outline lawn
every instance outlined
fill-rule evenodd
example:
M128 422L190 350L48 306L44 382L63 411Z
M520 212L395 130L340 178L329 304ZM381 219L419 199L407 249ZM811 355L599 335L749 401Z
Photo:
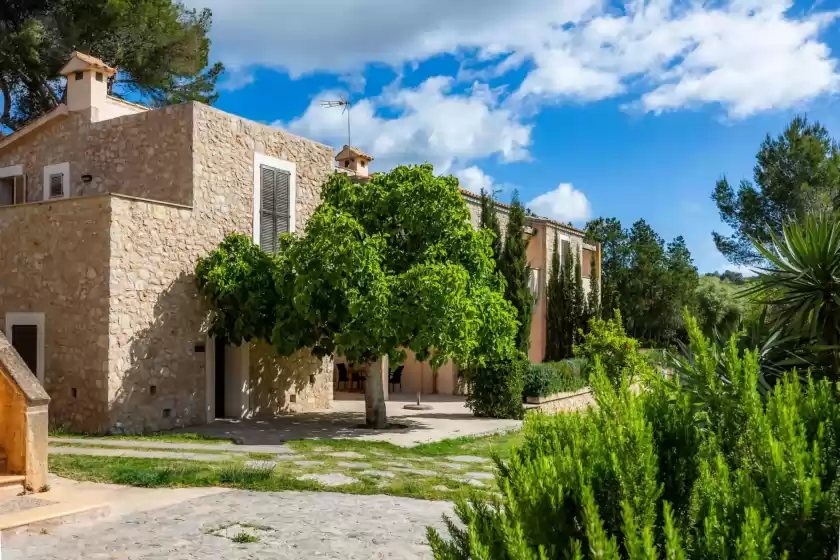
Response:
M230 453L230 459L221 462L78 455L50 455L50 472L71 479L146 487L198 487L217 486L259 491L320 490L358 494L382 494L432 500L452 500L458 497L477 494L488 497L498 491L495 481L491 476L496 470L492 457L505 458L522 436L517 432L500 435L458 438L406 449L389 443L352 440L307 440L286 442L296 456L291 460L285 457L262 454L239 454L232 450L219 450L212 442L193 437L174 440L161 436L135 438L119 437L120 440L208 443L207 453ZM351 477L352 481L342 486L327 486L315 480L301 480L301 476L322 476L327 474ZM110 438L89 436L90 444L50 443L55 447L105 448ZM247 465L246 461L255 459L274 460L276 465ZM447 458L464 456L487 460L483 462L454 461ZM350 456L335 456L336 452ZM132 448L119 447L125 452Z

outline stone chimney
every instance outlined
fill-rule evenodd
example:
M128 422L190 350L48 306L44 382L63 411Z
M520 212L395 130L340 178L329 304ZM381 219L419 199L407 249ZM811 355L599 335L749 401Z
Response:
M349 170L359 178L367 178L369 175L369 164L374 158L349 145L345 145L335 159L338 163L338 167L345 170Z
M100 120L100 111L104 111L108 94L108 78L117 74L116 70L108 66L100 59L78 52L73 52L68 62L59 73L67 78L66 103L69 111L86 114L92 123Z

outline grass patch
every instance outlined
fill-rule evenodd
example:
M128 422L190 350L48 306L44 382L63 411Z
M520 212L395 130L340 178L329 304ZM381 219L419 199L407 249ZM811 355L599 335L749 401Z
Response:
M231 538L231 541L238 544L242 544L255 543L259 542L259 537L250 534L245 532L240 532Z
M122 440L145 441L169 443L195 443L212 445L215 444L229 444L234 443L231 439L214 437L196 433L179 433L159 432L141 435L102 435L71 432L59 429L48 432L49 436L55 438L71 438L97 440Z

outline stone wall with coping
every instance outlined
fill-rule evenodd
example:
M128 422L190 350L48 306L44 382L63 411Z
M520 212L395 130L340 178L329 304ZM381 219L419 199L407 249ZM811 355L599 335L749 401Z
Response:
M575 392L558 393L544 397L527 397L526 409L532 411L538 411L545 414L556 414L562 412L568 412L580 410L595 406L595 400L591 388L585 388Z
M0 208L0 260L3 264L0 274L0 330L6 331L6 314L12 312L43 313L45 330L44 386L52 398L51 421L54 426L72 426L75 431L99 431L107 426L108 297L108 278L110 209L108 197L98 196Z
M70 192L72 197L110 192L188 205L192 204L192 104L184 104L92 123L81 115L72 113L54 120L0 150L0 168L18 165L23 167L27 183L27 202L43 201L43 171L45 166L67 162L70 168Z

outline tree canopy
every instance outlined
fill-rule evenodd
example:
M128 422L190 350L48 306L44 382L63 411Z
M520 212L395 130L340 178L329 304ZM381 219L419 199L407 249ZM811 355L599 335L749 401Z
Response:
M323 187L321 203L300 236L284 234L278 255L268 255L242 236L232 235L197 265L197 284L215 312L212 333L238 343L256 338L270 342L282 356L310 347L315 355L340 355L357 364L372 364L387 354L393 366L405 359L408 348L436 368L452 358L467 366L483 364L488 359L506 359L515 353L516 310L504 299L501 280L494 269L488 232L471 227L468 209L458 190L457 178L435 176L431 165L397 167L389 173L376 174L368 183L353 183L345 174L333 174ZM384 428L385 415L382 385L368 377L369 423Z
M795 117L782 134L775 138L767 136L757 154L753 182L743 179L736 190L725 177L718 182L711 197L718 207L722 221L735 231L729 237L713 231L715 245L732 263L742 265L761 264L765 257L751 244L753 239L766 246L772 244L772 235L780 236L786 219L803 217L808 212L839 208L840 202L840 150L825 128L817 122L811 123L804 117Z
M113 91L116 95L134 95L153 105L160 106L192 100L211 103L216 99L215 84L223 69L220 63L208 67L210 10L192 10L172 0L0 0L0 95L3 103L0 109L0 135L3 128L15 130L31 120L53 109L64 97L63 85L58 73L73 50L89 53L118 69Z
M660 343L673 341L683 326L682 309L691 305L698 278L692 258L683 238L679 236L666 245L663 239L643 220L637 221L629 230L623 229L620 221L614 218L606 219L600 218L587 223L587 238L593 242L601 243L603 256L601 286L602 307L608 314L617 308L626 322L625 327L631 336Z

